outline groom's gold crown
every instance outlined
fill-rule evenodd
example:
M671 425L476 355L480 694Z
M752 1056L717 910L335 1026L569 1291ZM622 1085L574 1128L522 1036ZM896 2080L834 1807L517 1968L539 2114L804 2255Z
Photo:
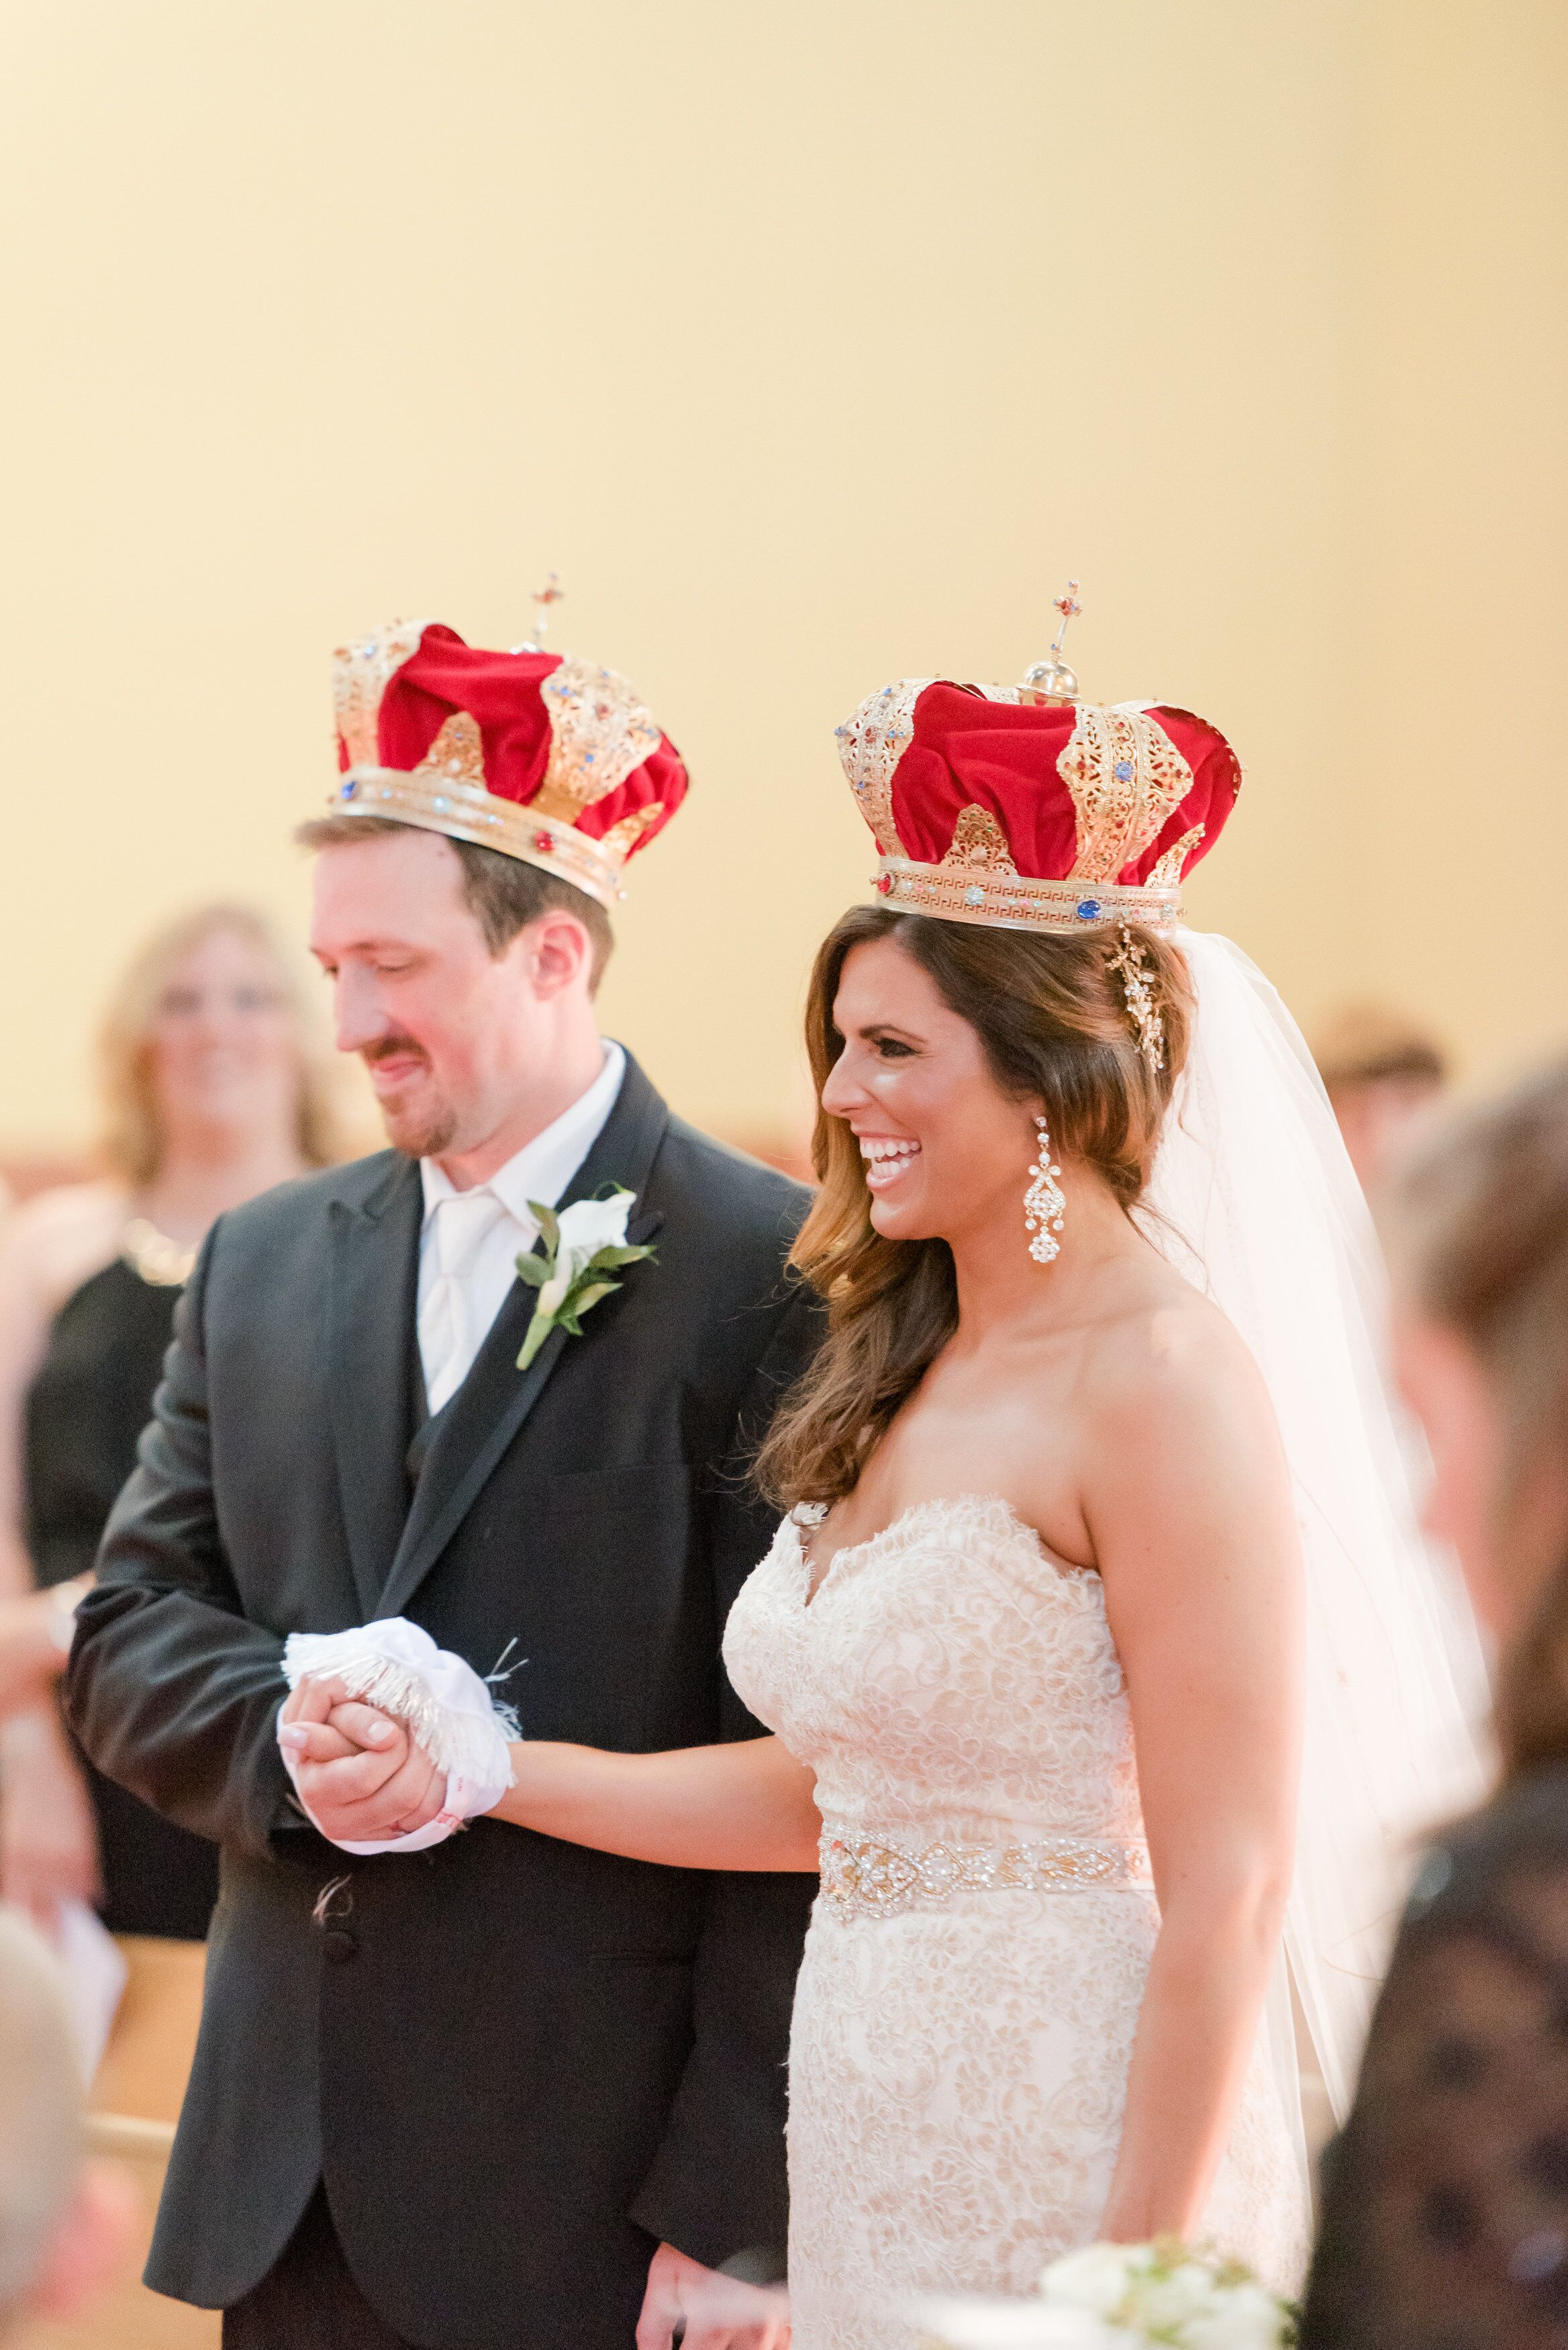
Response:
M335 699L341 779L332 796L339 815L385 817L482 845L555 874L610 908L621 898L623 868L670 819L686 794L689 776L680 757L627 681L607 668L527 644L509 652L473 649L442 623L399 620L338 650L335 659Z

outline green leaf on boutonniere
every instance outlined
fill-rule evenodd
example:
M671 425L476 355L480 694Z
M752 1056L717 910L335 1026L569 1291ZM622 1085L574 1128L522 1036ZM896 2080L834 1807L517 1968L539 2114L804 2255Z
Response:
M605 1276L636 1262L657 1257L652 1246L628 1244L625 1234L634 1194L618 1186L606 1198L575 1201L558 1213L541 1202L528 1202L539 1228L544 1251L517 1256L518 1276L537 1293L537 1300L516 1365L523 1370L534 1360L551 1330L558 1327L572 1336L582 1336L581 1315L625 1284Z
M625 1285L619 1282L605 1280L597 1282L577 1293L574 1293L571 1301L571 1311L575 1318L581 1315L605 1296Z

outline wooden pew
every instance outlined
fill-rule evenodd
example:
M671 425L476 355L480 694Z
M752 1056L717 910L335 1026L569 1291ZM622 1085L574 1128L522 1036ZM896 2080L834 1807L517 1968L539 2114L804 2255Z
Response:
M197 2035L205 1952L202 1945L123 1937L119 1942L130 1969L126 1990L91 2097L89 2134L93 2152L120 2162L137 2181L143 2224L135 2264L138 2273L145 2254ZM17 2350L218 2350L222 2318L166 2300L132 2280L74 2324L36 2324L16 2336Z

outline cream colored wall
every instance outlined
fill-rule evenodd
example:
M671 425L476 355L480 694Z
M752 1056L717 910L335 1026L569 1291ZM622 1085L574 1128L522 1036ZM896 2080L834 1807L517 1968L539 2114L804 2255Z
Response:
M1234 829L1192 893L1197 914L1257 951L1304 1017L1351 990L1396 988L1491 1067L1564 1033L1558 875L1568 860L1553 657L1564 629L1564 16L1554 0L799 0L788 9L650 0L142 0L8 5L0 169L8 518L4 630L10 845L0 957L7 1056L0 1142L13 1150L72 1143L88 1130L87 1038L109 975L146 923L191 899L243 889L298 921L306 885L287 833L331 779L327 656L347 632L398 612L443 616L477 642L514 642L546 567L566 575L558 638L630 673L692 764L692 801L638 868L606 1011L688 1112L734 1131L787 1125L802 1098L794 1029L810 950L870 868L833 754L832 727L864 691L899 672L1012 678L1041 650L1064 575L1085 581L1074 653L1088 691L1169 695L1226 723L1251 771Z

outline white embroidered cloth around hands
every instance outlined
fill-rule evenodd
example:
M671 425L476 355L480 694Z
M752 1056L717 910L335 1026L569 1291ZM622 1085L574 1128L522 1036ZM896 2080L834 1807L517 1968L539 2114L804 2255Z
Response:
M463 1659L438 1646L423 1628L398 1617L327 1635L292 1634L285 1646L284 1672L292 1691L306 1678L335 1679L354 1697L400 1721L446 1781L445 1799L436 1817L410 1834L368 1841L330 1839L350 1854L415 1853L442 1842L468 1820L489 1811L514 1782L507 1741L521 1734L514 1711L495 1700L489 1686ZM280 1750L302 1807L319 1829L300 1785L297 1755L280 1742Z

